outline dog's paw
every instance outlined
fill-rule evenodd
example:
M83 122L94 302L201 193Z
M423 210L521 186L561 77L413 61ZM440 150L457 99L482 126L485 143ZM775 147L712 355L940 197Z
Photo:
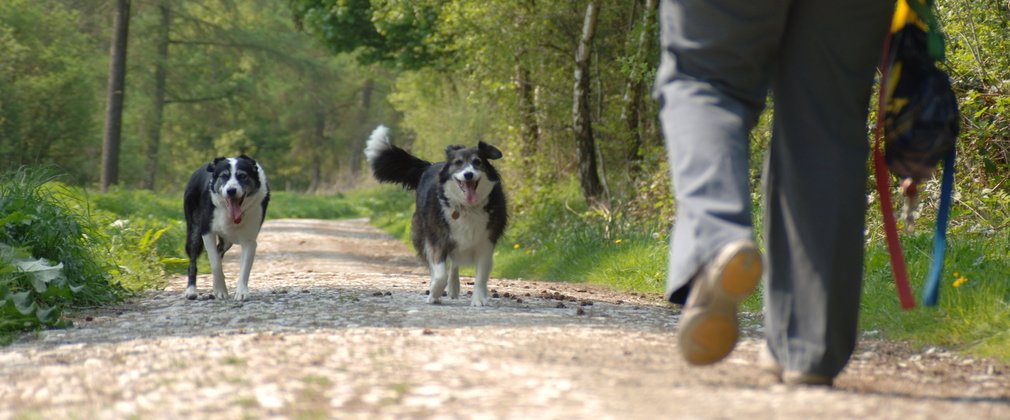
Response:
M433 295L429 295L427 298L427 303L432 304L440 304L441 302L440 297L437 297Z
M487 305L488 298L484 297L479 297L479 296L475 294L472 298L471 302L471 306L476 307L482 307Z
M227 289L215 289L213 293L214 298L217 300L227 300L229 299L229 295Z
M243 301L247 299L250 295L249 291L246 289L237 289L234 298L237 301Z
M198 296L198 294L195 287L191 286L185 290L184 297L189 300L196 300Z

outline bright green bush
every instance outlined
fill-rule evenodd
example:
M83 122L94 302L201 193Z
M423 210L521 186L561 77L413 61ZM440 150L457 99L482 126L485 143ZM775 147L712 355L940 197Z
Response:
M64 325L61 315L63 310L73 306L90 306L117 301L127 293L114 277L121 272L109 251L109 239L89 215L87 203L82 201L70 190L57 183L45 171L22 169L0 175L0 282L0 332L5 332L36 328L41 326L56 327Z

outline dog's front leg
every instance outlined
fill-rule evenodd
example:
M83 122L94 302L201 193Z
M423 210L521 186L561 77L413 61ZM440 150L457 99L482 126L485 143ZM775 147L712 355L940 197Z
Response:
M476 264L476 272L474 290L471 306L485 306L488 302L488 283L490 272L492 268L493 258L493 252L487 252L478 257Z
M217 236L212 232L202 236L213 276L213 296L217 299L225 300L228 299L228 292L224 277L221 255L216 252L217 248Z
M240 261L240 273L235 295L235 299L239 301L245 300L249 296L248 286L248 282L257 247L256 241L252 241L242 245L242 251Z
M459 265L455 261L451 261L451 270L449 278L448 287L448 294L451 299L458 299L460 290L459 269Z
M427 300L428 304L436 304L440 303L440 299L447 285L448 279L448 273L445 260L442 261L430 262L430 267L431 277L429 290L429 294Z

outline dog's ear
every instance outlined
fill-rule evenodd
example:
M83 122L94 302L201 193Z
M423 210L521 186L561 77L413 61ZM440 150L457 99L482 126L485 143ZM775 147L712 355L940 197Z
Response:
M478 151L480 156L488 160L493 160L500 159L503 155L501 151L493 145L480 141L478 144Z
M257 162L253 158L243 153L239 157L239 159L245 159L255 164Z
M459 145L450 145L445 149L447 160L451 159L452 154L456 151L458 150L465 149L465 146Z
M212 162L207 165L206 170L208 172L214 173L214 169L217 165L217 164L226 159L225 157L216 157Z

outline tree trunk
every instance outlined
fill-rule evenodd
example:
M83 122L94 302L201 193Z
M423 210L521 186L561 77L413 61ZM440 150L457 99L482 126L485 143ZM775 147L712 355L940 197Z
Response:
M364 158L363 154L365 145L366 138L374 127L365 126L364 128L358 130L359 135L356 136L352 142L352 147L350 159L350 177L349 182L356 182L359 176L361 169L361 164ZM361 90L361 106L359 110L359 121L363 124L367 122L370 109L371 101L374 90L374 80L369 78L364 81Z
M171 11L167 2L163 2L159 7L161 15L154 80L155 84L153 99L153 108L148 130L148 142L146 150L147 165L147 171L144 183L144 188L151 190L155 189L155 184L158 167L158 156L160 144L160 135L162 127L165 102L166 68L169 51L169 34L171 22Z
M318 151L322 151L324 146L325 140L326 114L320 104L315 113L313 134L312 135L312 149ZM322 179L322 152L317 152L311 154L311 180L308 189L308 193L314 193L318 191L321 186Z
M517 56L514 72L514 79L513 81L517 91L518 98L520 137L520 148L519 152L524 164L529 164L530 158L536 154L539 142L539 133L540 129L537 122L536 109L536 105L534 101L532 84L530 77L529 71Z
M111 55L108 83L107 108L103 139L102 168L100 180L100 191L105 193L110 185L118 183L118 164L121 134L126 68L126 57L130 4L130 0L117 0L114 24L114 32L110 55Z
M589 69L592 44L598 20L599 0L592 0L587 7L583 28L575 58L573 113L573 126L577 148L580 182L584 197L588 203L595 204L602 201L603 191L596 164L596 144L593 136L590 97L590 81L591 77Z
M651 52L654 35L654 19L657 6L657 0L646 0L642 21L642 30L640 34L633 62L634 67L629 74L625 91L622 100L621 119L631 140L628 150L628 173L634 179L641 168L641 161L640 150L642 146L644 135L640 126L642 100L645 89L645 84L643 76L649 66L648 54Z

